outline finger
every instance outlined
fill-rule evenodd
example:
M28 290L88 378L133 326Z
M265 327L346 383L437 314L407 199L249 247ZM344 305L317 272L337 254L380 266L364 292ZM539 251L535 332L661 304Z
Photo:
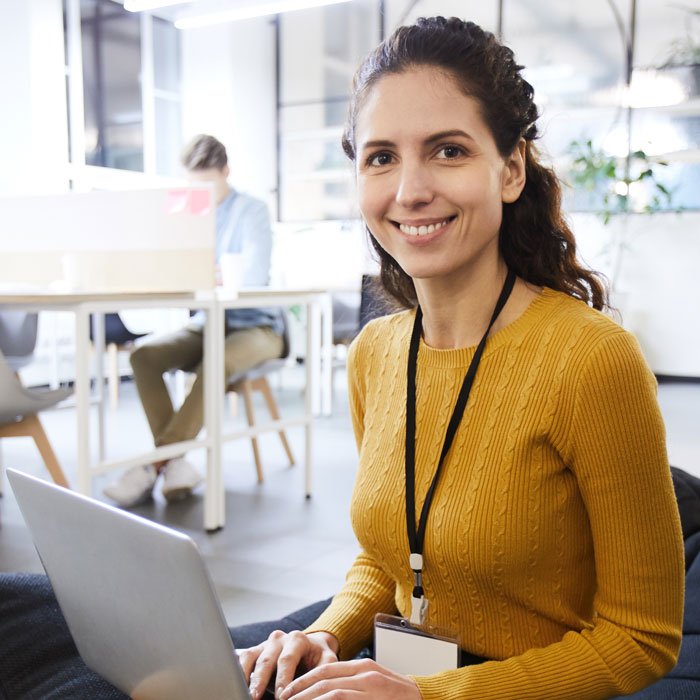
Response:
M269 636L267 641L262 644L262 650L255 662L254 668L250 676L249 685L250 692L253 700L257 700L261 698L275 671L277 662L282 649L282 643L285 633L279 631L275 631Z
M360 690L348 689L335 689L327 692L318 690L315 686L294 697L293 700L369 700L378 700L371 693Z
M246 681L249 682L251 673L255 665L255 663L262 650L262 644L253 647L242 649L237 649L236 652L238 656L241 668L242 668Z
M302 660L306 657L307 663L310 650L310 641L305 633L298 631L292 631L287 636L281 653L277 663L277 675L275 685L276 694L278 694L292 681Z
M366 660L330 663L319 666L291 682L284 690L280 696L280 700L287 700L300 694L316 685L339 679L347 679L356 675L374 668L374 662L366 658ZM316 695L301 695L298 697L319 697ZM321 685L321 689L326 687Z
M322 680L292 696L290 700L316 700L320 699L329 700L355 700L371 698L373 700L382 697L380 689L367 682L364 674L357 676L347 676Z

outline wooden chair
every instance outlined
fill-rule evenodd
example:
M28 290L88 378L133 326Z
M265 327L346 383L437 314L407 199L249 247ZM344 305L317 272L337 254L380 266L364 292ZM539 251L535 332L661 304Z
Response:
M282 311L283 327L283 351L281 357L263 362L245 372L238 373L228 378L226 392L235 392L243 396L248 425L252 428L256 422L253 401L253 392L258 390L262 394L271 418L276 421L280 419L279 409L266 375L281 369L286 365L290 350L289 331L286 312ZM257 437L251 437L251 441L258 481L260 484L265 480ZM296 463L284 429L278 433L291 467Z
M25 436L33 438L48 471L55 483L65 487L70 486L52 448L37 413L60 402L72 393L72 389L60 389L44 391L27 390L21 383L20 379L5 360L4 355L0 351L0 439L4 438ZM0 474L0 494L2 486L2 474Z

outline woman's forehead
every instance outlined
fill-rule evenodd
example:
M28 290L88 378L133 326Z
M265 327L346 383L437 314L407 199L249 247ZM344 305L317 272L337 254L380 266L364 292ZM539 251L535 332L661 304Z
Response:
M355 133L357 146L362 148L362 142L377 139L388 139L394 134L428 135L439 132L460 129L481 132L488 129L482 118L480 104L475 98L466 94L454 77L444 70L430 66L419 66L400 73L387 74L378 79L367 91L358 109Z

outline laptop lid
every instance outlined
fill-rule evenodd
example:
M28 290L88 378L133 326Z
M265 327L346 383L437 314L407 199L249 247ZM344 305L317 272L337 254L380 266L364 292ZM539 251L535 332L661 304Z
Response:
M217 597L198 548L190 537L139 517L14 470L7 469L8 478L77 647L86 665L136 700L191 700L195 698L229 698L233 700L248 700L250 695Z

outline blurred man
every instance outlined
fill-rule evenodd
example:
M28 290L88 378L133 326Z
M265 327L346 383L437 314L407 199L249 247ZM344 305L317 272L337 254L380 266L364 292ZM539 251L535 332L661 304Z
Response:
M131 362L135 382L156 446L194 439L203 426L203 379L202 372L204 316L200 312L181 330L146 342L132 353ZM242 286L264 286L268 284L272 241L272 232L268 210L263 202L233 189L228 183L229 167L225 146L211 135L198 135L183 151L182 160L190 181L212 183L216 206L216 262L226 253L241 253L243 267ZM232 309L226 312L225 367L226 377L245 371L261 362L281 356L283 349L281 317L277 308ZM114 483L104 489L104 494L123 507L133 506L150 498L159 476L163 476L162 493L169 502L187 497L202 480L201 474L183 456L129 469ZM175 411L163 377L164 372L175 369L195 372L195 380L181 407Z

